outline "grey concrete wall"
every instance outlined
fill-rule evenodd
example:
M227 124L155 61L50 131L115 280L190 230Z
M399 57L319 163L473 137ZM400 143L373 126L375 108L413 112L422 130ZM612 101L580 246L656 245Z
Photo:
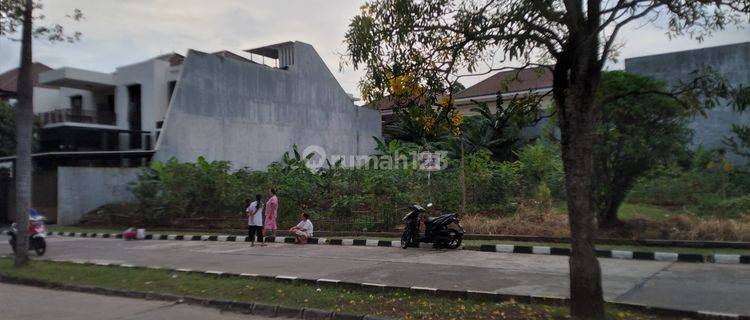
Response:
M73 167L59 167L57 174L57 224L68 225L77 223L84 214L104 204L135 201L134 197L129 190L129 183L136 181L141 169L135 168L74 167Z
M691 73L707 66L717 71L733 85L750 86L750 42L679 52L625 59L626 71L648 76L664 81L673 86L681 81L688 81L692 78ZM750 125L750 112L739 114L733 111L725 101L721 106L709 111L707 117L696 116L690 125L695 132L693 143L694 148L701 144L709 149L726 147L722 141L726 136L730 136L732 124L739 124ZM740 162L743 160L732 154L728 154L729 159L736 162Z
M277 160L296 143L302 150L311 145L323 146L328 155L342 155L371 154L375 146L372 136L381 136L380 114L375 110L355 106L313 48L308 44L294 42L294 64L285 69L272 68L264 65L192 51L186 57L174 95L169 107L154 159L161 162L175 156L180 161L193 161L200 156L213 160L227 160L232 162L235 168L245 167L263 169L272 162Z

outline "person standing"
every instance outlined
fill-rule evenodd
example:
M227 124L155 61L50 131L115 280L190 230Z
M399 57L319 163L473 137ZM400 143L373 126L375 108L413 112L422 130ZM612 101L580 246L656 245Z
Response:
M264 236L266 231L270 230L275 238L276 237L277 223L278 199L276 194L277 192L275 188L271 188L269 191L269 199L266 204L265 216L264 231Z
M249 199L245 202L248 203L246 211L248 215L248 235L251 241L251 246L255 246L256 236L258 241L263 247L263 211L264 205L262 200L261 195L256 195L256 199L253 203L249 203Z

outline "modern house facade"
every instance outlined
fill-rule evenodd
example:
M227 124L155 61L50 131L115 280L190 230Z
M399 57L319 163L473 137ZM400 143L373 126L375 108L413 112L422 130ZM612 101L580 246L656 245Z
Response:
M292 41L248 50L250 59L227 51L208 53L191 50L184 56L175 53L159 56L142 62L119 67L112 74L67 67L39 71L38 86L57 91L48 98L35 101L34 110L43 123L40 135L41 149L33 155L35 166L34 189L45 193L34 192L34 206L59 223L76 223L81 215L105 203L133 200L127 189L129 182L137 178L138 169L153 159L161 161L176 158L181 161L194 161L198 158L232 161L235 168L263 169L297 144L301 151L310 145L320 146L330 155L354 156L372 154L375 146L373 137L381 136L379 113L375 110L356 106L311 45L300 42ZM0 196L0 219L13 212L12 180L0 180L7 197ZM13 163L15 157L0 157L0 165ZM272 65L252 61L253 56L260 56Z

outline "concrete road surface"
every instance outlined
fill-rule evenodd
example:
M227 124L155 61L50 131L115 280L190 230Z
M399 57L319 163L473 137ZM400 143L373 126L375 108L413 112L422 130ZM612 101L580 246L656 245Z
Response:
M515 294L566 297L569 289L568 257L524 254L508 254L462 250L454 251L426 249L412 249L315 245L270 244L266 247L250 247L249 243L181 241L130 241L108 239L54 237L49 239L46 259L82 260L94 262L125 263L140 265L270 275L286 275L315 279L322 278L358 282L367 282L406 286L435 287L445 289L466 289ZM750 315L750 305L746 302L750 294L750 266L722 264L601 259L605 300L687 310L718 312ZM10 247L0 244L0 254L10 254Z
M198 320L212 319L223 320L259 320L268 318L227 312L223 313L215 309L168 302L115 297L73 292L44 289L32 287L4 284L0 284L0 295L2 303L0 310L0 318L10 320L78 320L83 319L120 320L148 320L165 319Z

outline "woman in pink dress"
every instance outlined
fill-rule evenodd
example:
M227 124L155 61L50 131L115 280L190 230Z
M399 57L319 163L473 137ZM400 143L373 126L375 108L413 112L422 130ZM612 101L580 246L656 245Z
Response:
M266 230L271 230L274 237L276 236L277 222L277 217L278 201L275 188L271 188L269 191L269 199L266 204L264 228L264 234Z

